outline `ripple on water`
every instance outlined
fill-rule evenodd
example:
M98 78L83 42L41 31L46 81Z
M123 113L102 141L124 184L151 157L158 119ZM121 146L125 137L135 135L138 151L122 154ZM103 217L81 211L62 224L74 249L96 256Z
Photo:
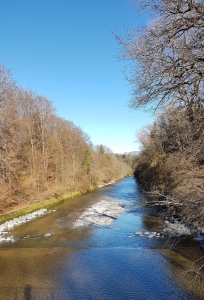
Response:
M166 238L156 238L158 233L162 230L163 226L160 219L154 216L150 216L150 210L140 205L141 194L138 187L133 178L125 178L113 186L105 187L82 196L74 198L69 204L64 203L56 206L56 214L48 214L42 218L36 219L13 229L13 236L20 239L15 243L3 243L0 253L0 276L0 294L3 299L24 299L26 294L27 299L81 299L134 299L138 300L149 299L191 300L196 298L182 287L179 280L175 281L174 272L174 265L171 261L156 250L150 248L163 246ZM74 221L86 210L105 197L112 197L121 204L125 204L126 211L122 214L109 226L81 228L73 228ZM148 239L146 233L158 232L155 237ZM134 235L137 231L142 233L143 237ZM4 249L8 247L13 249ZM49 236L45 237L48 232Z
M11 299L15 299L22 294L27 291L29 286L31 299L50 299L58 300L79 299L114 299L120 300L129 299L142 300L146 299L155 300L163 299L174 300L180 299L185 300L191 300L197 298L190 293L185 291L179 283L174 280L173 273L169 260L160 253L155 250L138 248L138 249L129 248L118 249L114 248L88 249L75 251L67 249L31 249L30 254L25 248L14 254L13 250L6 253L2 253L2 260L0 260L0 268L4 273L7 268L7 276L2 277L0 281L0 293L3 298L5 292L6 282L12 282L12 286L9 291ZM17 261L14 256L18 257ZM24 275L26 272L26 279Z

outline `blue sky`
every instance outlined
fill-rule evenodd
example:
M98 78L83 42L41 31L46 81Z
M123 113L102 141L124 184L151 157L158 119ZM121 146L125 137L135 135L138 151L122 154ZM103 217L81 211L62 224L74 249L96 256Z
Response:
M46 97L53 102L57 115L71 121L76 125L81 127L89 136L94 145L102 144L108 147L114 152L120 153L137 150L139 146L135 141L135 132L140 128L153 122L152 114L141 111L131 111L126 104L130 98L130 87L124 77L123 73L125 62L118 62L117 57L120 51L112 32L119 32L123 34L127 28L136 27L144 21L136 17L133 7L128 4L126 0L5 0L0 0L0 34L1 38L0 61L5 67L10 68L16 81L25 88L29 87L38 94Z

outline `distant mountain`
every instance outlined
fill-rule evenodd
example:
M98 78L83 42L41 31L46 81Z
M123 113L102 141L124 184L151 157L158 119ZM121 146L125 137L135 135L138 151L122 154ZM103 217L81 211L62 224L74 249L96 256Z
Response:
M141 152L139 151L131 151L131 152L117 153L119 155L137 155Z
M125 155L137 155L141 152L139 151L133 151L129 152L124 152Z

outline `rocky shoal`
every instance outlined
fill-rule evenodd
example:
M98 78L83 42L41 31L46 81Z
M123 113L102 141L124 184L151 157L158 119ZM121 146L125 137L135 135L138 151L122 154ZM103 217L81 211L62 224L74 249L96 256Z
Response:
M125 209L124 207L115 200L110 198L108 198L100 201L94 205L89 208L77 218L73 226L73 228L81 227L94 226L102 226L106 225L107 226L111 224Z

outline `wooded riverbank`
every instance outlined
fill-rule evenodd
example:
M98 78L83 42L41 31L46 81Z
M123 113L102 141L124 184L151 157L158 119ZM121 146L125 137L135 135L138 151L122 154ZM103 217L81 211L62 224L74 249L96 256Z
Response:
M85 191L94 186L104 185L112 180L116 180L125 176L132 174L132 158L128 156L117 155L104 145L93 145L87 133L70 121L62 118L56 115L52 102L48 99L36 93L29 89L24 89L16 83L10 70L5 67L1 63L0 68L0 213L3 213L10 208L44 201L53 198L57 198L61 195L73 193L77 191Z
M170 215L181 218L184 222L204 232L204 99L203 95L204 89L204 62L203 58L204 52L204 4L203 0L193 1L164 0L158 1L148 0L146 1L131 1L134 7L142 13L147 14L152 17L147 24L135 30L130 29L125 35L116 37L122 49L122 58L127 59L130 66L126 71L128 80L131 86L131 98L129 102L131 108L135 109L142 108L152 111L155 115L154 123L141 129L137 133L137 139L141 146L141 150L135 162L135 176L140 184L145 188L149 195L150 202L167 208Z
M34 212L42 208L48 208L56 204L67 201L72 201L70 200L74 198L73 197L81 195L89 192L109 184L115 183L115 181L111 181L103 185L90 187L88 190L80 191L78 191L63 195L57 198L55 198L40 202L33 204L29 204L29 203L23 207L22 208L14 207L7 212L3 214L0 214L0 224L4 223L5 222L21 216L26 214Z

